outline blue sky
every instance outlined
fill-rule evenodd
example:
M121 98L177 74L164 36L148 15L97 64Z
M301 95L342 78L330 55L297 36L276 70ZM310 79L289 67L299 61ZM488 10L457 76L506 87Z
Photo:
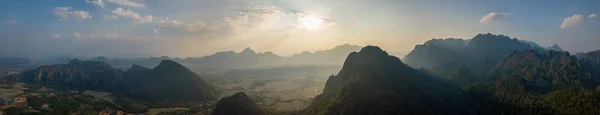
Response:
M215 52L230 50L238 51L250 46L259 52L270 51L282 55L289 55L306 50L311 51L326 49L346 43L361 45L377 45L391 52L408 52L416 45L433 38L470 38L479 33L487 33L502 34L521 39L533 41L543 46L557 44L570 52L583 52L600 49L600 17L600 1L590 0L507 0L501 1L483 0L347 0L343 2L336 0L179 0L175 1L157 0L4 0L0 7L0 56L43 56L66 55L124 57L169 56L181 57L209 55Z

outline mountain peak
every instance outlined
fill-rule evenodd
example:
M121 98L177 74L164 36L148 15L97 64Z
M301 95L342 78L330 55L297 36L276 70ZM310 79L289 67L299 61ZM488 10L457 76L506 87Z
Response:
M79 58L73 58L75 59L71 59L68 63L68 65L71 65L78 64L82 63L82 60L77 59Z
M135 64L134 64L126 71L136 70L134 71L141 70L151 70L149 68Z
M556 44L555 44L551 46L545 49L549 50L562 51L564 51L561 47Z
M242 51L239 53L250 53L254 54L256 52L254 50L249 47L246 48Z
M184 66L174 61L170 60L162 60L159 65L156 66L155 69L160 68L175 68L173 67L181 68L181 67L185 68Z
M388 54L388 53L384 51L380 48L377 46L367 46L365 47L364 47L358 52L359 54L374 55L376 56L383 55L387 56Z
M218 101L215 109L212 114L213 115L266 115L266 112L261 109L257 104L244 93L242 92L238 92L233 95L226 97L223 98Z
M308 108L303 111L303 114L377 114L415 114L438 113L447 112L447 107L440 102L434 100L447 96L442 93L449 89L446 85L438 81L427 74L403 64L398 58L388 55L388 53L376 46L366 46L358 52L353 52L348 55L341 70L337 75L329 77L321 94L314 98L313 103ZM416 108L415 103L419 103L418 107L429 108L442 108L438 111L422 110L414 110L409 108ZM401 95L402 94L420 95L415 97L411 96ZM441 94L439 95L424 95L426 94ZM390 99L394 103L388 103ZM384 92L395 92L393 93L382 93ZM384 109L375 109L373 108L386 108Z

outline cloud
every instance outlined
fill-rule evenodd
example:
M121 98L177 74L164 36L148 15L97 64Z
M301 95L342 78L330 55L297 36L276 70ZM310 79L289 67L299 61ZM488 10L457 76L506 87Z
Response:
M73 12L72 7L58 7L53 9L54 13L54 15L58 17L60 21L61 20L68 20L69 17L72 17L78 19L76 20L81 20L92 19L92 17L88 11L79 11L81 10L74 11Z
M7 22L6 20L4 24L8 25L12 25L16 24L16 21L12 20L7 20Z
M509 15L508 13L492 12L484 16L480 19L480 23L484 23L484 24L500 21L504 19Z
M102 8L105 8L106 4L106 3L102 1L104 0L86 0L86 3L88 3L92 4L96 6L98 6Z
M106 0L110 3L119 5L123 6L132 7L145 7L145 4L143 4L131 1L132 0Z
M217 18L210 20L199 20L190 22L186 22L174 20L164 19L158 19L159 27L170 28L165 30L170 30L174 29L179 30L185 30L189 33L203 34L205 35L210 34L222 36L234 35L251 31L255 30L259 30L267 28L268 24L273 22L278 19L288 15L289 14L281 11L275 7L271 6L253 6L247 8L241 12L228 16ZM294 18L296 16L289 16Z
M151 15L149 15L141 16L139 13L131 11L132 10L125 10L122 8L115 8L117 9L110 11L114 14L118 16L119 16L131 19L134 21L141 23L149 23L153 21L155 17Z
M580 25L584 19L584 16L580 14L576 14L574 15L569 17L565 19L564 20L561 25L560 27L564 29L567 28L576 27Z
M62 38L60 34L58 34L54 33L53 35L52 33L52 38L59 39L57 38Z
M598 17L598 15L596 14L590 14L588 17L588 18L593 19Z
M76 32L72 34L74 35L73 36L76 38L81 38L81 34L77 32Z

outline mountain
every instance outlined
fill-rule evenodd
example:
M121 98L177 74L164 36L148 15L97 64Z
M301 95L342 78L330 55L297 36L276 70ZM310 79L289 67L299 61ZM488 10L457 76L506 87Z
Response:
M545 50L541 48L531 47L531 45L522 42L515 38L511 38L507 36L501 35L495 35L488 33L486 34L479 34L477 35L472 39L467 47L467 50L472 53L476 55L484 55L489 56L493 58L502 58L513 51L520 51L530 49L540 51L545 51Z
M519 40L520 42L528 44L532 47L535 48L543 48L543 47L536 43L532 41L524 40Z
M244 93L243 92L239 92L227 97L222 98L218 101L214 110L213 111L212 115L266 115L267 113L263 110L251 99Z
M122 71L114 69L111 65L102 62L94 61L82 61L78 59L73 59L67 64L63 64L43 65L35 69L29 70L22 73L17 79L19 81L37 84L52 85L62 87L75 87L85 89L107 89L111 87L112 81L116 79L121 75Z
M556 44L555 44L551 46L546 48L548 50L562 51L565 51L563 49Z
M494 65L505 56L515 51L532 50L541 51L545 51L545 49L538 47L533 47L529 44L517 39L502 35L495 35L489 33L485 34L479 34L468 40L468 44L464 44L466 40L453 38L445 39L433 39L428 41L421 45L417 45L406 57L404 60L409 66L416 68L424 68L429 70L442 64L451 63L457 63L463 65L477 76L486 76L487 74Z
M462 64L450 62L448 63L439 65L429 70L427 70L427 72L431 73L435 76L439 77L442 80L454 85L459 86L463 86L471 84L478 81L481 81L482 78L481 78L464 65Z
M458 43L451 43L454 42L461 42L457 44L463 43L461 39L433 39L428 41L421 45L416 45L414 49L409 53L408 53L404 59L406 63L412 67L417 68L422 68L431 69L439 64L443 64L453 62L458 62L462 63L472 59L466 54L464 50L467 46L454 45Z
M337 46L331 49L327 50L323 50L317 51L313 53L307 51L292 55L285 63L287 64L296 65L300 65L321 64L339 64L344 62L341 62L345 59L348 53L360 50L361 46L346 44L342 44L344 45Z
M302 114L313 115L321 114L334 115L342 114L346 115L371 114L449 114L457 112L450 104L451 100L452 91L456 91L456 88L443 83L423 72L412 68L401 62L398 58L389 55L378 47L374 46L366 46L358 52L353 52L348 55L340 72L334 76L330 76L326 83L323 93L315 97L312 104L302 112Z
M120 92L136 97L151 100L156 100L160 101L177 99L176 100L202 101L215 100L218 96L216 90L209 84L199 76L179 63L169 60L162 60L159 65L152 69L145 68L141 66L134 65L131 68L124 72L121 82L116 87L125 89Z
M219 52L212 55L196 58L186 58L183 62L190 64L193 64L197 66L203 66L221 68L238 68L258 66L263 66L278 65L283 59L283 57L276 55L271 52L260 53L256 53L255 51L250 48L247 48L242 51L238 53L231 51L223 52Z
M161 101L179 100L184 101L205 101L217 99L218 95L213 87L196 74L177 62L166 60L161 61L159 65L152 69L137 65L134 65L125 72L119 69L112 68L112 66L104 62L96 61L82 61L78 59L73 59L67 64L62 64L44 65L32 70L28 70L22 73L15 80L33 84L53 86L69 89L88 90L98 90L112 92L116 92L137 98L146 100Z
M581 66L582 64L578 62L576 58L567 52L563 52L552 50L542 53L531 50L524 50L526 51L515 52L509 55L495 66L489 74L491 79L502 79L506 77L518 77L522 82L526 82L526 87L533 91L546 92L554 91L557 89L562 89L572 87L577 87L581 88L594 89L600 82L599 78L588 75L589 71L586 67Z
M475 83L463 89L463 93L468 101L465 102L475 102L468 104L476 108L490 108L489 112L493 113L516 114L596 114L600 113L600 105L593 103L600 98L600 90L597 89L599 81L600 75L592 73L591 70L598 70L590 67L584 62L579 61L567 52L556 51L552 50L546 52L542 52L531 50L524 51L516 51L510 54L496 65L490 72L490 78L487 82Z

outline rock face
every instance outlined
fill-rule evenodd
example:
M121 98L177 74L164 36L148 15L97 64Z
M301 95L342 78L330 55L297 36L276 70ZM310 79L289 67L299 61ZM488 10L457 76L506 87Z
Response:
M263 110L252 100L244 93L242 92L238 92L233 95L226 97L223 98L218 101L215 109L212 114L213 115L266 115L267 113Z
M319 95L313 100L313 104L303 111L302 114L311 115L323 114L332 115L342 115L384 114L449 114L455 112L445 99L449 97L450 91L456 91L452 86L445 84L418 70L416 70L402 63L398 58L389 55L378 47L372 46L368 46L361 49L360 52L354 52L350 53L345 61L342 69L337 75L329 77L324 88L323 93Z
M174 100L195 101L215 100L218 96L215 89L199 76L182 65L173 61L167 60L163 60L159 65L152 69L149 69L138 65L134 65L125 72L119 69L112 68L108 63L96 61L83 61L75 59L66 64L44 65L38 68L24 72L15 79L21 81L35 84L56 86L62 88L88 90L100 90L120 93L132 96L137 98L156 101Z
M586 62L581 62L567 52L556 51L552 50L543 53L531 50L517 51L510 54L496 65L491 71L489 76L492 77L487 82L472 84L465 88L463 92L470 95L465 102L477 102L469 104L482 109L479 107L496 108L488 110L488 112L510 114L596 114L600 112L600 104L586 102L589 101L600 99L600 90L597 91L600 75L593 73L594 68L589 68Z
M531 91L548 92L571 87L578 87L582 88L593 89L600 83L600 79L586 74L590 73L589 68L581 66L582 64L578 62L576 58L567 52L564 52L552 50L542 53L531 50L525 50L527 51L515 52L510 54L493 68L489 76L494 80L498 80L510 77L519 77L520 81L525 83L526 88Z

